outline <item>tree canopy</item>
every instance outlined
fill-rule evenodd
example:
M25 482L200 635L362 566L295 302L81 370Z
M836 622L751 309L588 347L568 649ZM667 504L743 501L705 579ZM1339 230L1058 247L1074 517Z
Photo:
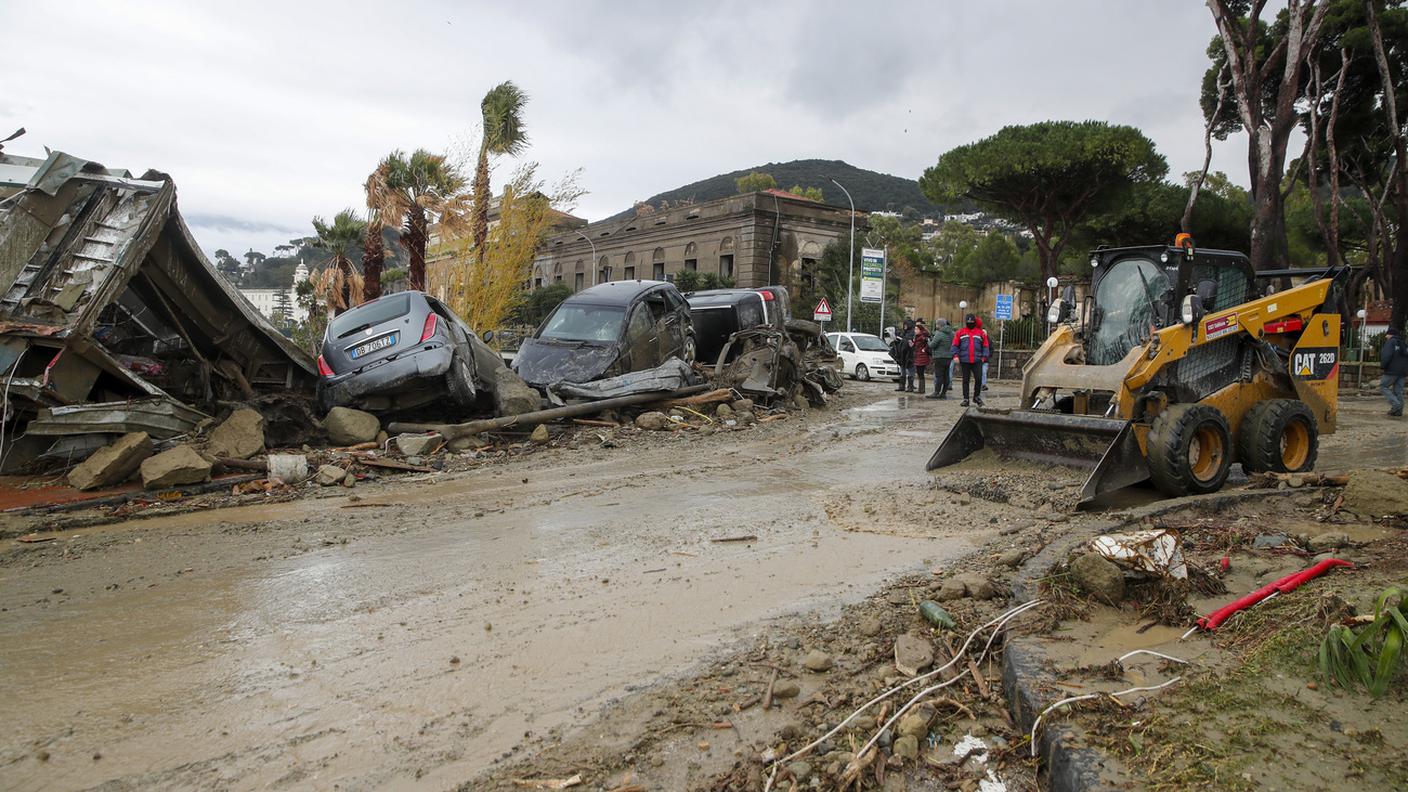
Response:
M1021 126L1008 126L988 138L950 150L922 175L920 186L933 203L949 203L966 197L993 213L1024 225L1033 235L1045 276L1056 275L1058 260L1074 228L1094 212L1105 210L1129 194L1136 185L1159 181L1167 173L1167 163L1144 134L1133 127L1094 121L1050 121Z
M737 190L739 194L772 189L778 186L773 176L767 173L753 172L736 179Z

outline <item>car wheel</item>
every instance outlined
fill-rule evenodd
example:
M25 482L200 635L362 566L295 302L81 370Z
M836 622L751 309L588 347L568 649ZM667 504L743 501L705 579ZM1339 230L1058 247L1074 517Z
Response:
M683 344L682 356L685 362L689 364L694 364L697 354L697 347L695 339L693 335L686 335Z
M461 354L457 352L446 375L446 387L452 399L461 406L467 407L472 405L477 397L470 368Z
M855 371L855 378L860 381L868 381L871 379L868 367L862 363L857 365Z

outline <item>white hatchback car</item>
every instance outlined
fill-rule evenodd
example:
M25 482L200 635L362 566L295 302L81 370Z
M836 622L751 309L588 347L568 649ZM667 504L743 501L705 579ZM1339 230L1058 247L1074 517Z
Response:
M839 332L826 335L842 359L842 371L858 380L865 381L878 378L895 378L901 375L900 368L891 356L888 347L883 340L873 334Z

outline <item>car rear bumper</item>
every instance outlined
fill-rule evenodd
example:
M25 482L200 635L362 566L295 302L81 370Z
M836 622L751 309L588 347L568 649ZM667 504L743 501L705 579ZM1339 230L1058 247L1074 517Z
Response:
M396 406L407 407L431 401L445 393L444 376L449 371L454 355L453 347L445 345L403 354L394 359L368 369L323 379L321 383L326 406L356 407L364 404L372 397L402 397L394 400Z

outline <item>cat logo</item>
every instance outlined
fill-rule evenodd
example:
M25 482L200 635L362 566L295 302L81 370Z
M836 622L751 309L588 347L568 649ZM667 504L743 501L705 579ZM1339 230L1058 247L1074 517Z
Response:
M1338 360L1338 348L1329 347L1327 348L1304 348L1296 350L1292 356L1290 369L1296 378L1307 380L1324 380L1335 376Z
M1296 376L1310 378L1313 374L1313 355L1297 355L1298 363L1298 368L1296 372Z

